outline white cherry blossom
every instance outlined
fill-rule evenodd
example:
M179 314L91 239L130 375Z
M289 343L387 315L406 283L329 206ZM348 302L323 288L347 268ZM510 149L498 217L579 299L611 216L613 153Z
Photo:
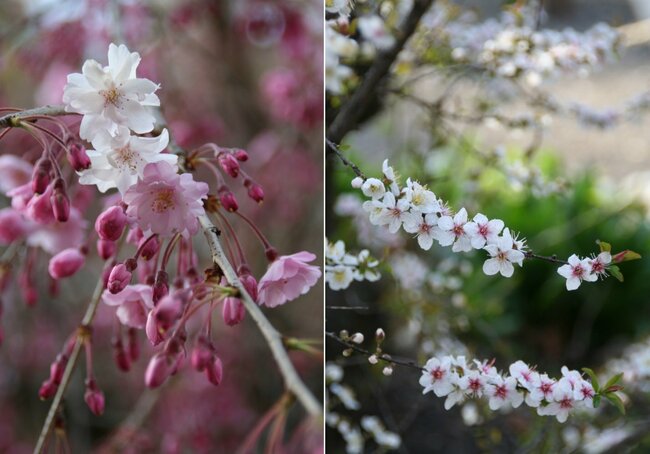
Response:
M423 373L419 380L420 385L424 387L423 394L433 391L435 395L439 397L446 396L454 390L452 380L456 374L451 369L451 357L443 357L442 360L435 358L429 359L425 365Z
M417 234L418 245L425 250L429 250L433 244L433 240L438 236L439 232L437 225L438 218L434 213L423 215L416 213L408 213L405 215L403 227L406 232Z
M361 189L364 195L373 199L378 199L382 197L386 192L385 187L382 181L376 178L369 178L362 184Z
M150 163L165 161L175 167L178 159L176 155L162 152L167 146L169 142L169 135L165 128L159 136L150 138L131 135L130 131L125 127L119 127L115 136L111 136L105 132L97 134L92 142L95 149L86 151L92 163L90 168L79 173L80 177L79 183L89 185L97 185L99 191L104 192L112 188L117 188L120 193L124 194L128 188L137 182L138 177L142 177L145 166Z
M560 267L557 271L560 275L567 279L566 283L566 287L569 291L577 289L583 281L593 282L597 280L597 275L591 272L591 261L588 259L580 259L577 255L573 254L568 258L568 263Z
M392 192L386 192L382 200L384 207L377 219L379 225L387 225L390 233L396 233L402 225L409 207L408 202L403 199L396 199Z
M488 385L486 390L486 394L489 398L489 408L492 410L497 410L504 407L508 408L509 407L517 408L522 404L524 399L523 394L517 391L517 380L513 377L501 377L499 376L492 379Z
M154 128L155 118L147 107L161 105L158 98L154 93L160 87L150 80L136 77L136 71L141 59L137 52L130 52L126 46L111 43L108 52L108 66L103 66L95 60L87 60L82 67L82 73L75 73L68 75L67 84L64 89L63 100L67 111L83 114L80 129L80 138L91 141L98 132L107 131L112 134L116 133L118 124L126 126L138 134L150 132Z
M505 277L511 277L514 272L513 262L522 266L525 255L520 251L514 248L514 242L508 228L503 231L502 236L497 239L496 243L487 245L484 249L492 256L483 263L483 270L486 275L494 275L498 273Z
M453 252L469 252L472 248L470 239L464 229L468 217L465 208L461 208L459 212L452 218L451 216L442 216L438 221L439 232L437 240L441 246L448 246L453 244L452 249Z
M490 220L484 215L480 213L475 215L472 221L467 223L464 227L465 231L471 239L471 244L474 249L482 249L486 244L495 243L504 226L504 222L499 219Z

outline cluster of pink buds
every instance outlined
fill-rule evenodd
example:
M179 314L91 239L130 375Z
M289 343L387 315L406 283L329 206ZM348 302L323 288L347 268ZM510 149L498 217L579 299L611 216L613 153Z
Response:
M34 218L43 220L53 218L59 222L66 222L70 215L70 200L67 194L65 182L62 177L59 168L53 165L46 151L43 155L36 163L32 175L31 186L34 196L30 202L33 212Z
M220 203L227 211L234 212L238 210L239 205L235 196L215 164L216 163L223 173L234 179L241 178L242 184L247 190L248 196L257 203L261 203L264 199L264 192L261 186L257 183L241 168L240 163L248 160L248 154L245 150L236 148L224 148L212 143L208 143L200 147L189 154L186 160L186 164L190 169L194 168L199 164L206 166L212 172L216 179L217 185L217 192Z

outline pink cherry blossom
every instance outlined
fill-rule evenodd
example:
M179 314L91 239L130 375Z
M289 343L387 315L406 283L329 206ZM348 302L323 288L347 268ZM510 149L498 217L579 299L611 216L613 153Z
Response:
M78 248L68 248L58 253L57 255L53 256L49 263L48 270L51 277L55 279L59 279L71 276L77 272L83 265L85 261L85 256L80 252Z
M568 260L568 264L561 266L556 272L567 279L566 283L566 287L569 291L577 289L583 281L593 282L597 280L597 274L591 272L591 261L588 259L580 259L577 255L573 254Z
M147 319L147 312L153 308L152 291L150 286L139 284L126 286L119 294L112 294L107 290L102 294L102 299L105 304L112 306L117 306L116 314L121 323L127 326L140 329L144 327Z
M208 184L201 182L195 182L191 174L185 173L180 175L176 173L176 169L166 162L150 163L145 167L142 179L128 189L124 196L123 200L128 206L126 214L135 220L141 229L164 236L170 236L176 233L193 235L198 231L199 226L197 217L205 213L201 199L207 198Z
M321 272L318 267L306 264L316 259L316 255L303 251L287 256L281 256L271 263L267 271L260 280L258 286L258 304L270 307L276 307L296 298L301 295L306 293L318 280L321 276Z

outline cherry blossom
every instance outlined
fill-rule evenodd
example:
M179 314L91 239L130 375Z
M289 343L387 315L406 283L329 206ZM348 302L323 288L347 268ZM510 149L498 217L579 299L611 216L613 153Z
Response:
M514 248L515 246L512 237L508 228L506 228L502 236L497 239L496 244L488 244L484 249L493 257L485 261L483 265L483 270L486 275L493 275L499 273L504 277L511 277L514 272L513 262L522 266L525 255L520 251Z
M174 167L167 162L163 161L156 163L148 164L144 169L142 179L128 189L124 195L123 200L128 206L125 214L135 220L142 230L165 236L170 236L176 233L180 233L184 235L194 235L199 229L198 217L204 213L204 208L200 200L207 197L208 187L207 183L194 181L192 175L186 173L179 175Z
M424 215L424 216L418 213L408 213L405 218L403 227L406 232L411 233L416 233L419 246L424 250L429 250L433 244L433 240L439 238L441 230L437 227L438 221L437 215L432 213Z
M105 132L101 132L96 135L92 142L95 149L86 151L92 163L89 169L79 172L81 184L96 185L100 192L105 192L109 189L116 188L122 195L142 177L147 164L164 161L175 167L178 159L175 154L162 153L169 143L169 134L165 128L158 137L140 137L131 134L128 128L118 126L116 134L112 136Z
M569 291L578 289L582 281L593 282L597 280L597 275L591 272L591 261L588 259L580 259L577 255L573 254L568 258L568 264L561 266L556 272L567 279L566 283L566 287Z
M466 233L470 236L472 247L476 249L481 249L487 244L495 243L504 226L504 222L502 220L498 219L489 220L484 214L479 213L474 216L473 220L467 223L464 227Z
M315 255L306 251L302 251L288 256L281 256L277 258L272 262L264 275L260 280L258 286L258 303L272 308L286 303L305 293L317 282L321 275L321 271L315 266L306 264L316 259Z
M121 323L127 326L140 329L144 328L147 320L147 313L153 308L152 289L149 285L135 284L133 285L128 285L118 294L113 294L107 290L102 294L102 301L109 306L117 306L116 314Z
M464 228L468 218L466 208L461 208L453 217L446 215L441 217L438 221L438 226L440 230L437 236L437 240L441 246L448 246L453 244L452 249L453 252L469 251L472 249L471 240Z
M118 125L124 125L139 134L150 132L154 127L155 117L146 109L150 106L160 106L159 98L154 94L159 86L150 80L136 77L136 71L141 59L137 52L130 52L126 46L111 43L108 52L108 66L103 66L95 60L87 60L82 67L82 72L68 75L68 83L64 90L63 100L68 111L83 114L80 130L80 138L91 141L99 131L107 131L112 134L116 134Z

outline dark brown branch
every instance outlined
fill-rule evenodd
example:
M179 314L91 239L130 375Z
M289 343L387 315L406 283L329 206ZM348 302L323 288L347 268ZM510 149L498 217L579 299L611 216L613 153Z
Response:
M340 143L347 133L355 127L359 120L365 113L372 100L376 98L379 85L389 72L391 67L409 39L415 31L422 17L431 6L434 0L415 0L412 9L400 27L399 34L393 47L385 52L380 52L370 68L364 76L362 82L338 113L327 130L326 137L334 143Z

